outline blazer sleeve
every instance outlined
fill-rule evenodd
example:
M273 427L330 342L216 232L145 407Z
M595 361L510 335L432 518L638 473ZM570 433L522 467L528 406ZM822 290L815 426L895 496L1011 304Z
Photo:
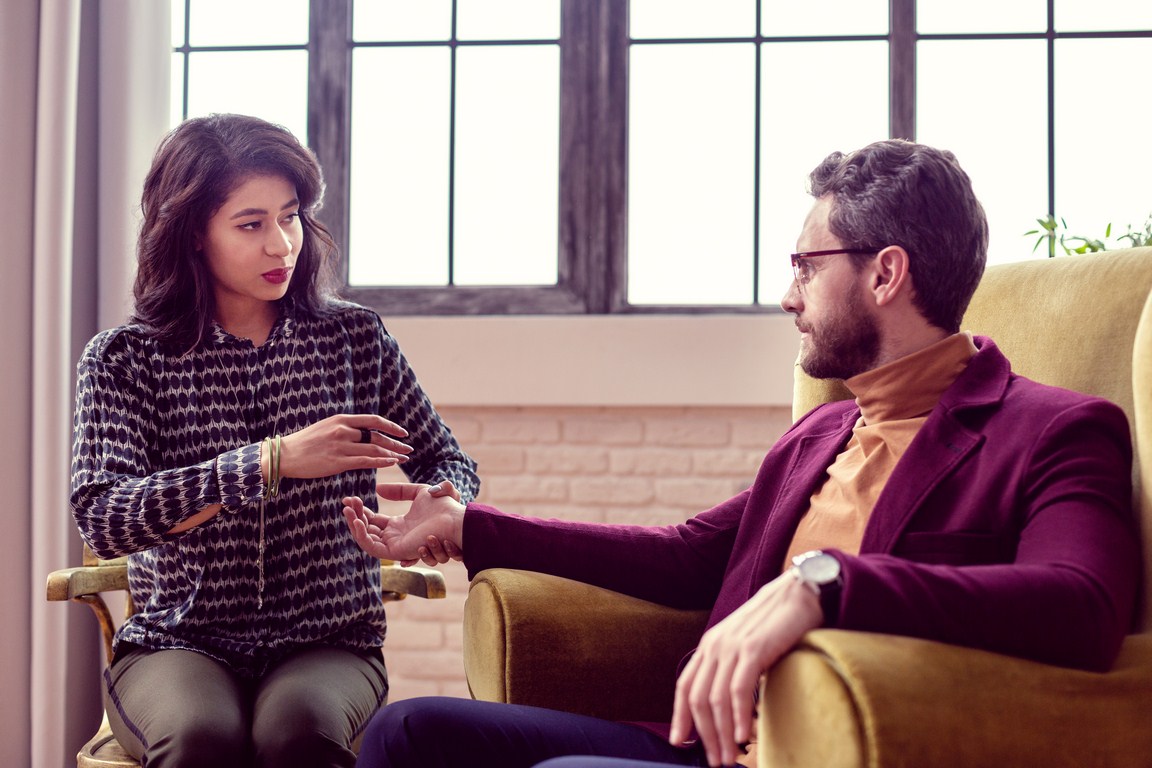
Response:
M485 568L500 567L535 571L573 579L672 607L688 609L708 609L715 603L732 549L736 532L750 493L746 491L680 524L657 527L540 519L507 514L486 505L470 503L464 518L465 562L470 579Z

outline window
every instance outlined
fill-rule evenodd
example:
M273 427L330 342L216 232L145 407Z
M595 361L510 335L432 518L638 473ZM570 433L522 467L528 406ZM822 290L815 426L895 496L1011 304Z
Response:
M1137 10L1123 0L931 3L908 0L828 0L817 5L744 0L301 0L174 0L175 116L241 110L276 120L309 139L328 175L325 219L345 254L348 296L388 314L772 312L790 277L787 259L809 202L803 188L807 173L826 153L894 135L912 138L956 151L989 213L994 261L1032 257L1032 242L1021 234L1050 211L1087 233L1140 225L1152 211L1152 203L1138 186L1147 171L1138 130L1152 118L1152 107L1143 96L1143 62L1152 57L1152 8Z

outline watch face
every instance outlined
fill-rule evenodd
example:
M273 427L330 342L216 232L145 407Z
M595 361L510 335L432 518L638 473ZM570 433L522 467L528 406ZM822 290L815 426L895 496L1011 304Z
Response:
M819 585L829 584L839 577L840 565L837 559L832 556L824 553L820 553L805 559L799 566L805 579Z

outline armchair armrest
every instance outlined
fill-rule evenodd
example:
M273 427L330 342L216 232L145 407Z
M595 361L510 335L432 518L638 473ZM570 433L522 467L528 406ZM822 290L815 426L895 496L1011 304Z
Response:
M471 694L478 699L540 706L615 720L662 722L670 720L678 663L697 644L709 612L673 609L572 580L528 571L489 569L477 575L470 587L464 613L464 664Z
M1088 765L1115 768L1144 764L1152 753L1152 732L1147 727L1148 712L1152 711L1152 634L1127 637L1115 669L1101 674L1050 666L1016 658L911 638L832 630L813 631L763 679L758 721L761 764L784 767L821 765L830 768L863 768L867 766L1002 765L1023 768Z

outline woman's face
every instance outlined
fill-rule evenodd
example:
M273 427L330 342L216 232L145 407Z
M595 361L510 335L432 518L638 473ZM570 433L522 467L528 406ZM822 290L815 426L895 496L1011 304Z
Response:
M241 182L208 221L200 247L211 275L218 310L226 314L245 311L257 304L278 300L286 294L303 240L303 230L299 215L299 203L294 185L280 176L258 175Z

